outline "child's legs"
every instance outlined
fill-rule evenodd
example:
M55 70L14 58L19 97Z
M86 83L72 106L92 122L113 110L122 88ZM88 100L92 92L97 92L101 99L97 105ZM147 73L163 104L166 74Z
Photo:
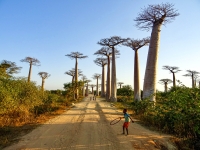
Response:
M129 122L124 122L123 127L123 132L125 135L125 129L126 127L126 132L128 136L128 130Z
M126 129L127 134L128 136L128 126Z

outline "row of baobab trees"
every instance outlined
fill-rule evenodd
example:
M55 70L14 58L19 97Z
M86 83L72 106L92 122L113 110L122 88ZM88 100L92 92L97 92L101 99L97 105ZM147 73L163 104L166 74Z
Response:
M3 60L0 64L0 68L1 76L5 77L9 77L13 75L11 74L19 73L19 71L23 68L18 66L17 66L15 62L7 61L8 60ZM29 64L29 69L27 81L29 83L31 81L32 67L33 66L40 66L40 61L38 59L31 57L24 57L26 58L19 60L22 62L30 63ZM39 72L38 74L42 79L41 90L44 91L45 78L46 80L50 75L49 73L45 72Z
M173 78L172 80L167 78L165 79L163 79L159 80L159 83L164 84L164 89L166 93L168 89L168 84L173 83L173 87L176 87L176 81L180 82L180 80L176 80L175 74L181 71L179 68L180 67L172 66L163 66L164 71L165 70L169 70L170 72L171 74L172 72ZM186 70L187 73L182 76L189 77L191 77L192 81L192 88L196 88L197 86L197 81L199 84L199 89L200 87L200 80L198 80L200 72L198 72L194 70Z
M143 98L148 98L149 96L151 101L155 101L154 93L156 93L157 66L158 61L158 57L160 38L161 26L172 21L174 18L180 14L174 8L174 4L166 3L155 5L149 5L143 9L141 13L139 13L135 20L136 26L140 29L147 30L147 31L151 29L151 36L141 39L122 38L119 36L114 36L107 38L101 39L98 43L102 48L94 53L94 55L101 56L94 61L96 64L102 67L102 73L101 78L102 76L101 90L102 96L106 96L106 99L110 101L117 101L116 92L117 92L116 83L116 63L115 61L116 55L119 55L119 51L116 46L123 45L129 47L135 52L134 65L134 98L137 102L141 100L140 85L140 78L139 65L138 50L144 46L149 46L149 49L147 59L146 68L143 87ZM71 58L75 58L76 61L75 66L75 81L78 82L78 59L87 58L82 53L76 52L72 52L71 54L65 55ZM107 64L107 83L105 88L105 75L104 68ZM112 61L111 65L112 70L110 72L110 62ZM77 90L76 94L79 92Z

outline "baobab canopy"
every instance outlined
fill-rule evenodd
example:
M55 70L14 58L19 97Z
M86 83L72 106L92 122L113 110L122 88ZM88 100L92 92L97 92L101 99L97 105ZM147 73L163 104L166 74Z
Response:
M136 23L136 25L139 29L143 29L148 30L152 28L155 23L159 23L165 25L165 24L170 22L175 19L175 17L179 15L180 14L176 12L178 11L174 9L174 5L169 3L161 3L163 4L152 5L148 5L148 7L145 7L141 10L143 11L139 13L137 18L135 19Z

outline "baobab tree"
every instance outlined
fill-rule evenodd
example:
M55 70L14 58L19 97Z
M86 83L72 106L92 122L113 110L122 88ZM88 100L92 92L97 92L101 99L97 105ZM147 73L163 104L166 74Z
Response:
M75 74L75 68L72 68L72 70L67 71L63 74L66 74L70 76L72 76L72 82L74 82ZM82 72L79 68L78 70L78 76L81 76L82 74Z
M29 69L28 78L28 82L30 82L32 70L32 66L40 66L40 61L38 59L30 57L24 57L26 58L19 61L24 62L30 63L29 64Z
M179 67L173 66L163 66L164 71L165 70L169 70L170 72L171 74L172 72L173 78L173 87L176 87L176 82L175 73L179 72L180 71L182 70L179 70Z
M143 98L146 98L152 96L150 101L155 101L155 96L152 95L157 92L156 91L156 84L157 72L158 54L159 50L160 36L161 26L166 24L172 21L174 18L180 14L173 8L174 6L173 4L167 3L163 4L162 2L162 4L154 5L150 5L142 10L142 12L138 14L138 16L135 20L136 22L136 26L140 29L148 30L152 29L151 33L151 37L150 41L148 54L146 68L144 80L143 91Z
M148 37L146 38L144 38L140 40L138 39L129 39L125 42L122 44L124 45L131 48L133 51L134 49L135 54L134 63L134 100L136 101L140 101L141 99L141 95L140 82L140 78L139 63L138 50L144 46L147 46L149 44L150 40L150 38Z
M200 74L200 72L199 72L192 70L186 70L188 73L182 76L186 76L187 77L188 76L192 78L192 88L195 88L195 76L198 74Z
M78 82L78 59L88 58L87 57L89 56L84 56L82 53L78 52L71 52L71 54L64 55L67 56L72 59L75 59L75 82ZM75 92L75 98L78 99L78 88Z
M86 82L86 94L88 97L89 94L89 92L88 85L89 87L88 83L92 81L87 79L85 82Z
M195 76L194 74L194 84L196 85L194 85L196 88L197 80L199 77L200 76L196 74Z
M98 55L99 57L99 55L106 56L107 58L107 77L106 92L106 97L107 101L110 100L110 58L112 54L112 49L108 47L102 47L101 49L94 53L94 55ZM116 55L119 54L119 51L115 50L117 51L115 51Z
M118 36L111 36L113 37L101 39L98 43L99 45L108 47L112 49L112 64L111 79L111 101L112 101L116 102L117 100L116 94L117 90L116 85L116 69L115 54L116 56L115 51L115 46L119 45L120 44L121 44L127 40L125 39L124 39Z
M39 72L38 75L42 78L42 82L41 87L42 91L44 91L44 87L45 79L46 79L51 75L46 72Z
M98 80L101 76L101 74L94 73L96 74L93 75L93 79L96 79L97 80L96 85L96 96L99 96L99 90L98 92L99 88Z
M196 81L198 82L198 86L200 89L200 80Z
M108 61L107 58L96 58L94 61L95 65L96 63L97 65L102 67L101 84L101 97L105 97L105 66L106 66Z
M120 85L120 90L123 83L124 84L123 82L118 82L119 87Z
M90 84L92 85L88 85L92 88L92 93L94 96L94 89L95 85L94 84Z
M15 62L8 61L6 60L2 60L0 64L0 77L7 78L11 77L13 75L11 74L19 73L19 71L20 71L22 67L18 67Z
M164 89L166 93L168 89L168 84L172 83L172 80L170 79L163 79L159 80L160 85L161 84L164 84Z
M83 92L83 97L85 97L85 83L87 79L85 75L80 75L82 76L83 86L82 88Z

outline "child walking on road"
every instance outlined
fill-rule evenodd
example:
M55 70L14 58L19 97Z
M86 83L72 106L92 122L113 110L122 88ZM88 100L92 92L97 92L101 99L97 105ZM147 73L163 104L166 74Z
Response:
M130 123L130 119L131 120L133 124L135 122L133 120L127 112L127 109L124 109L123 111L124 115L125 116L120 118L125 118L125 121L123 125L123 133L121 134L125 134L125 130L126 128L126 132L128 136L128 127Z

